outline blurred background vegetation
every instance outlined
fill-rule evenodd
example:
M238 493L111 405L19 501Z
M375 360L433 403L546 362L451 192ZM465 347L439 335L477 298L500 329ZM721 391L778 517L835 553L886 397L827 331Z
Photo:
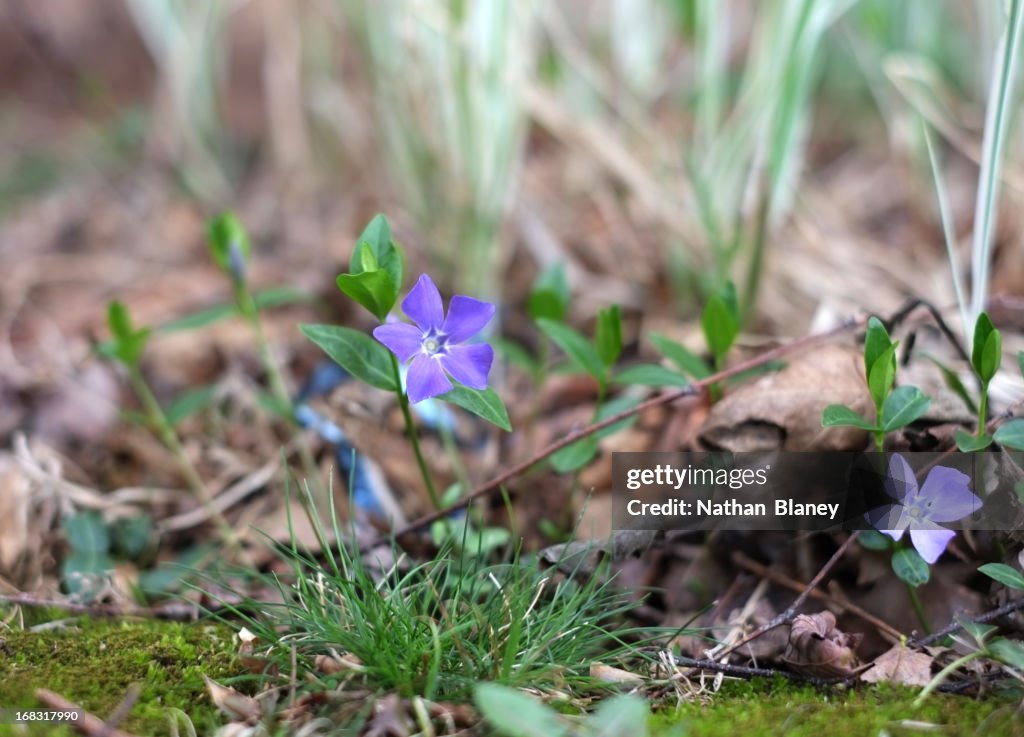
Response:
M237 208L278 277L314 286L333 277L361 226L376 211L387 212L421 268L430 268L443 287L519 303L539 268L565 261L581 317L613 300L645 317L687 318L728 278L736 282L750 330L793 335L857 309L889 310L911 292L949 308L956 303L925 134L930 131L952 223L954 263L968 266L987 101L1010 3L923 0L567 0L563 2L479 0L217 0L96 0L87 4L9 0L0 11L0 215L5 221L0 255L47 252L62 237L110 255L199 254L202 219L225 207ZM1011 127L994 241L992 295L1024 294L1024 259L1020 259L1021 136ZM137 283L138 272L128 269L112 279L110 289ZM122 214L100 217L114 199Z

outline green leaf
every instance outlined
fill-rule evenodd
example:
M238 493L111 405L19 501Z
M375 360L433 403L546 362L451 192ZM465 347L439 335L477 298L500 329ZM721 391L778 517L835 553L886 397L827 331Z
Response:
M880 551L889 550L893 542L891 538L876 530L862 530L858 538L858 542L864 547L871 550Z
M122 555L131 559L137 559L148 549L153 538L153 523L148 514L142 513L137 516L118 518L111 526L110 531L114 548Z
M909 425L924 415L931 403L931 398L926 396L915 386L905 385L897 388L887 397L883 405L881 425L885 432L890 432L896 429Z
M990 643L987 648L989 653L998 660L1012 667L1019 669L1024 669L1024 645L1020 641L1003 638L999 638Z
M382 322L386 319L397 298L398 290L392 281L392 277L384 270L362 271L357 274L342 274L337 277L336 282L338 287L341 291L366 309Z
M438 398L452 403L480 417L506 431L512 430L507 410L500 396L493 389L478 390L455 383L452 390L438 397Z
M877 431L879 428L873 423L868 421L853 409L844 405L833 404L828 406L823 410L821 423L823 427L851 426L870 431Z
M354 377L372 386L389 391L397 390L391 363L392 355L386 347L367 334L347 327L326 325L304 324L299 326L304 335L323 350L331 358Z
M927 583L930 577L930 569L928 564L914 549L904 548L895 552L891 562L892 568L896 575L910 586L917 587Z
M204 560L209 559L214 546L207 544L203 544L188 548L180 554L173 560L163 562L151 569L143 571L139 575L138 586L141 591L148 594L164 595L179 590L186 581L198 573L198 566L202 565Z
M603 421L615 415L639 405L641 398L627 395L622 395L602 404L595 415L595 422ZM625 429L634 424L638 419L638 415L634 414L594 433L592 437L598 441Z
M701 315L701 326L705 339L710 350L717 360L721 361L728 352L739 333L739 320L734 287L730 281L719 293L712 296L708 301Z
M999 563L989 563L979 567L978 571L1008 587L1020 590L1024 590L1024 574L1007 565Z
M62 527L69 545L75 551L86 553L104 553L108 552L110 545L108 530L100 514L93 511L77 512L65 518L62 523Z
M891 344L873 364L868 375L868 386L875 408L881 408L893 387L895 381L896 365L896 353L897 344Z
M494 683L479 683L474 690L474 701L480 712L494 728L499 733L508 737L567 737L569 731L566 725L561 722L555 711L536 699L527 695L516 689Z
M384 271L390 278L394 292L390 297L391 306L396 302L404 277L404 258L401 251L393 240L389 223L383 215L378 214L373 218L360 235L350 261L350 273L356 275L369 271ZM374 268L365 268L370 265Z
M619 737L624 734L633 737L644 737L648 734L647 725L649 709L646 701L638 696L630 695L619 695L602 700L592 715L587 718L587 726L594 729L587 734L593 737Z
M595 341L598 355L605 366L611 367L617 360L621 352L622 344L622 330L621 311L618 305L598 311Z
M584 467L596 456L598 449L598 440L592 436L587 436L557 451L550 456L551 467L557 472L564 473L572 472Z
M877 317L873 316L869 319L865 339L864 355L865 365L865 379L869 379L872 369L881 357L893 344L882 322Z
M216 395L216 386L205 386L184 391L180 394L165 408L165 416L172 426L178 424L194 414L201 411L211 404Z
M991 435L984 433L980 437L969 433L957 427L954 434L956 445L961 452L968 453L975 452L983 450L991 445L994 439Z
M1003 424L994 433L994 440L1001 445L1016 450L1024 450L1024 418L1017 418Z
M684 376L677 372L656 364L639 364L627 368L618 373L614 378L615 383L623 385L638 385L659 387L668 386L684 387L689 385L690 381Z
M77 594L93 590L97 587L90 584L87 578L103 576L114 568L114 562L106 552L100 552L73 550L64 561L61 567L61 575L68 593Z
M126 306L118 300L113 300L108 306L108 324L114 339L100 346L100 352L115 358L125 364L131 366L138 365L151 332L149 328L136 329L133 325L130 314Z
M922 352L918 354L930 360L941 372L947 387L957 395L965 404L965 405L972 414L977 414L977 407L973 399L958 375L950 368L938 359L926 353Z
M253 300L258 309L263 309L292 304L312 302L315 296L303 290L288 286L282 285L265 289L253 294Z
M233 276L233 268L231 262L231 248L234 243L237 247L245 263L251 257L251 244L248 234L238 217L233 212L226 212L209 221L207 225L207 234L209 250L214 261L225 273Z
M660 353L671 361L685 374L697 380L704 379L711 374L711 369L705 362L680 343L653 331L647 336L651 342Z
M978 317L975 326L971 359L973 367L984 384L988 384L998 370L1001 360L1001 334L993 325L988 315L983 311Z
M595 378L599 383L603 384L605 380L605 367L599 355L590 342L574 329L564 324L547 319L543 318L536 321L541 330L557 345L564 351L569 358L578 368Z
M568 283L563 264L559 262L548 267L540 273L527 300L527 312L533 320L546 319L563 322L568 310L570 295Z
M986 639L992 634L999 630L996 626L983 623L975 622L968 620L957 620L963 628L971 637L977 641L979 645L983 645Z

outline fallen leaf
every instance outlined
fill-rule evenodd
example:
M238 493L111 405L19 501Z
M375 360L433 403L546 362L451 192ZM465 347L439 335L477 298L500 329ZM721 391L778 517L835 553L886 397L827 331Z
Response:
M847 451L864 449L867 439L866 431L849 427L823 428L821 424L822 411L830 404L844 404L863 414L871 413L870 400L863 375L861 351L853 346L826 345L796 356L780 371L742 385L715 404L697 436L704 447L736 452L782 449L792 451Z
M379 699L374 708L374 714L367 724L363 737L409 737L413 730L404 705L397 695L391 694Z
M789 641L783 660L795 671L811 676L825 678L850 676L859 665L855 650L862 636L848 634L837 629L835 616L828 610L814 614L797 616L791 626Z
M208 691L213 702L218 709L232 720L252 724L256 723L262 715L262 707L256 699L241 693L230 687L223 686L204 675L204 679Z
M350 653L341 656L327 655L322 654L317 656L314 660L314 666L317 671L326 674L334 674L345 671L362 672L366 670L360 658Z
M932 680L931 670L933 656L920 652L911 650L901 643L898 643L874 660L873 666L860 676L861 680L869 683L890 682L900 685L913 686L925 686Z

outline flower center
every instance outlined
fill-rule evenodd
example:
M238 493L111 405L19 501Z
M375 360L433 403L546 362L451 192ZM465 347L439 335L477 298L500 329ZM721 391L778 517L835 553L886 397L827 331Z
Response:
M422 351L431 357L440 353L444 353L445 341L443 335L432 333L423 336L421 343Z

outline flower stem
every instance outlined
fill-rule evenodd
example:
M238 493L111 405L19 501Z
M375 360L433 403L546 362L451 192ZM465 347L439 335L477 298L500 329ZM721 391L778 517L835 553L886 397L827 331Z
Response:
M267 376L269 387L279 410L286 415L288 422L294 427L298 426L295 419L294 406L281 373L273 356L259 315L259 311L250 291L243 281L234 285L235 300L244 318L251 326L259 349L261 361ZM318 491L322 491L318 468L311 452L305 442L298 442L297 447L299 458L308 479Z
M920 707L928 696L955 671L967 663L984 655L983 651L978 650L964 655L953 661L945 667L929 682L918 696L913 703L914 708Z
M987 383L982 386L978 408L978 422L977 437L981 437L986 433L988 389Z
M916 615L926 635L932 631L922 603L916 587L910 584L905 582L906 587L913 607Z
M417 430L413 421L407 396L401 386L401 378L398 361L394 354L390 355L393 374L396 386L396 393L410 440L419 469L432 504L436 510L441 510L442 506L420 447Z
M181 472L192 493L203 505L211 519L218 525L225 540L234 547L238 545L237 535L222 513L214 506L207 492L206 487L194 465L188 457L177 435L158 401L143 376L137 364L126 364L130 382L142 406L148 420L162 442L174 456Z

